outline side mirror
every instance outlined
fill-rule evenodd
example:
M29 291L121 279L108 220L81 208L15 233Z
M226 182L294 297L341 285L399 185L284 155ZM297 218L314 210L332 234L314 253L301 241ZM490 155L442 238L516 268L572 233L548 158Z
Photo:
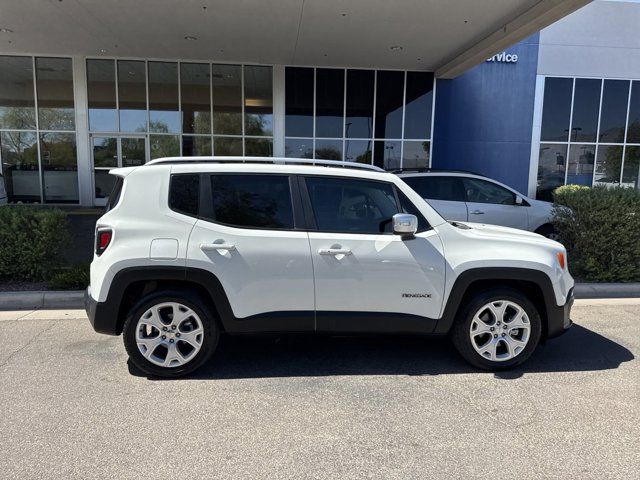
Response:
M515 200L515 204L520 206L523 205L523 198L521 196L517 195L516 194Z
M392 219L393 229L393 233L399 235L407 236L411 236L415 234L417 230L418 224L418 220L416 216L411 214L398 213L398 214L393 215Z

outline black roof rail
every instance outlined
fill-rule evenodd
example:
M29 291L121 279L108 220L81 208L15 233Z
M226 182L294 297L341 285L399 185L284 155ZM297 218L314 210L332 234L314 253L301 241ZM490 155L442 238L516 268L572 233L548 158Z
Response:
M411 172L420 173L428 173L432 172L437 173L463 173L485 177L485 175L475 172L467 170L457 169L443 169L427 167L420 167L416 168L402 168L390 170L390 173L398 174L399 173L407 173Z

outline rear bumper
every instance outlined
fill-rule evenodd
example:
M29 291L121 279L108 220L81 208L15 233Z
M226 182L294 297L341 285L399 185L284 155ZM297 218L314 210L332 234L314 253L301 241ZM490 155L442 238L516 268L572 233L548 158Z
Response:
M109 335L118 335L117 328L117 324L118 312L107 302L99 302L93 298L90 291L90 287L89 286L85 292L84 304L87 315L92 326L96 332Z
M566 302L564 305L555 307L548 309L548 327L547 338L551 338L559 336L566 332L572 325L572 322L570 316L571 309L574 302L574 298L573 287L567 296Z

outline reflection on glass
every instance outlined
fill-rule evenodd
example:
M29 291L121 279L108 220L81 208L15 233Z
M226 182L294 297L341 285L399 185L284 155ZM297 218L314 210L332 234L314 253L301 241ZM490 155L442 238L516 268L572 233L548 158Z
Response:
M347 94L346 103L345 136L348 138L372 138L374 87L374 71L370 70L347 70Z
M559 144L541 144L540 148L537 181L537 189L536 198L541 200L552 201L552 193L555 188L564 184L567 150L567 145Z
M622 185L628 187L640 189L640 185L639 181L640 177L640 146L627 146L625 152L625 159L624 163Z
M95 198L103 199L104 198L108 198L114 186L116 178L115 176L109 174L109 169L95 169L94 172Z
M223 134L242 135L242 101L241 66L237 65L213 65L212 70L213 98L213 134Z
M2 161L2 170L9 202L17 202L32 203L41 201L39 171L37 153L36 134L32 132L13 132L0 132L0 145Z
M31 57L0 56L0 128L15 129L36 129L32 60Z
M433 93L433 74L425 72L407 72L406 85L406 95L404 139L429 139L431 135L432 109Z
M212 149L211 138L207 136L191 136L183 135L182 140L182 156L212 156Z
M143 165L146 161L146 154L145 139L140 137L123 137L120 139L121 145L121 150L122 160L121 164L123 167ZM173 139L177 137L167 136L167 138Z
M628 97L630 82L626 80L604 80L603 94L601 112L599 138L599 142L618 143L624 142L624 134L627 112Z
M177 63L171 62L148 62L149 114L149 131L159 133L180 133L178 89L178 67Z
M118 91L119 105L120 131L125 132L147 132L147 127L146 76L145 71L145 63L142 61L123 61L121 60L117 62L118 74Z
M622 158L623 146L610 146L600 145L598 147L594 180L594 184L603 184L618 185L620 181L622 162Z
M600 102L601 80L597 79L576 79L574 98L573 113L570 140L575 141L595 142L597 133L599 106Z
M210 86L210 68L208 64L185 63L180 64L181 90L182 128L184 133L191 133L210 134L211 129L210 112L211 103Z
M323 69L320 68L316 70L316 127L315 137L343 137L344 98L344 70L340 69Z
M87 60L87 86L89 117L89 126L92 131L114 132L118 130L117 125L117 117L115 63L113 60L100 60Z
M404 72L396 71L383 71L381 70L377 72L376 88L376 99L375 138L401 138L402 134L403 99L404 93Z
M273 110L273 104L272 97L273 93L272 78L272 68L267 66L244 66L244 85L245 127L245 135L270 136L273 132L272 122Z
M592 184L595 155L595 145L572 144L570 148L567 175L567 184L591 186Z
M39 128L43 130L74 130L75 126L74 95L73 88L72 61L68 58L51 58L37 57L36 62L36 76L38 103L38 112Z
M214 137L214 154L217 156L243 156L243 145L242 138L230 137Z
M149 135L150 153L150 159L152 160L158 158L180 156L180 145L178 136L170 135Z
M43 175L44 199L45 203L78 203L77 155L75 133L46 133L40 135L40 150Z
M313 68L307 68L287 67L285 71L285 136L306 137L313 136L313 94L314 88L313 84L314 80L313 76L314 72Z
M430 143L427 141L405 141L403 148L403 157L402 168L427 168L429 165Z
M374 145L374 165L387 170L397 169L401 167L401 141L376 141Z
M632 81L633 85L631 94L627 133L627 142L636 143L640 143L640 81Z
M285 138L285 157L296 158L302 158L309 159L313 158L313 138L297 139Z
M105 167L113 168L118 166L117 147L117 139L114 137L103 137L95 136L92 138L93 152L94 168L107 168Z
M573 79L567 78L546 78L545 82L541 136L541 141L552 141L556 140L565 141L568 139L568 134L570 115L572 90L573 86Z
M273 148L272 139L268 138L245 138L245 156L269 157L273 155Z
M372 164L372 143L368 140L345 140L345 160L348 161L368 164Z
M315 159L332 160L342 160L342 140L340 139L333 140L325 139L316 139L315 144Z

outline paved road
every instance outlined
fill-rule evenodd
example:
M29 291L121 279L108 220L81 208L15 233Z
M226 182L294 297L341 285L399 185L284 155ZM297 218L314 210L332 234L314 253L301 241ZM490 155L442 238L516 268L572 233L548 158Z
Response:
M0 476L4 479L115 478L385 478L640 478L640 301L580 301L574 309L575 326L568 334L543 346L522 369L498 375L475 372L459 359L447 342L421 338L315 338L311 337L226 339L210 365L194 378L170 381L150 380L129 368L121 339L94 334L82 312L0 312Z

